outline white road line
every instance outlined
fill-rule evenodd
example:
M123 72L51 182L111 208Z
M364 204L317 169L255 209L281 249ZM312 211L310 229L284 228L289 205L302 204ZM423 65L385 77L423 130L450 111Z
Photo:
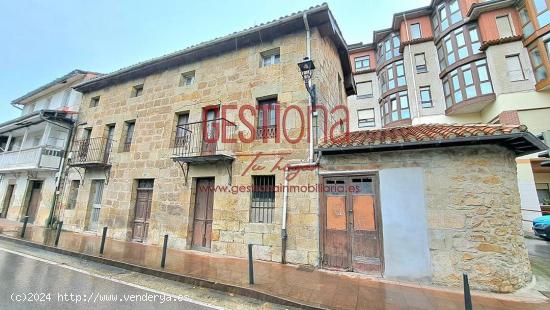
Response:
M171 294L146 287L140 285L127 282L113 278L97 274L64 264L59 263L38 257L31 255L7 249L0 247L0 251L2 251L17 255L53 265L64 268L94 277L103 279L128 286L136 288L160 295L165 295L177 300L181 300L202 306L209 307L213 309L220 310L225 310L225 308L213 305L192 299L186 296L178 295Z

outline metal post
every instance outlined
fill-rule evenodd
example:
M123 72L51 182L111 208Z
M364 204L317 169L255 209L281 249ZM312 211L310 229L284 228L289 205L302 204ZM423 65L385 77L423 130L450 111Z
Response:
M57 247L58 245L60 236L63 223L63 221L59 221L61 222L58 222L57 228L55 241L54 246Z
M163 268L165 267L166 255L168 243L168 234L165 234L164 237L163 249L161 261L161 268Z
M254 280L253 265L253 258L252 260L253 255L252 248L253 248L253 244L248 244L248 257L249 275L249 284L254 284Z
M107 226L103 227L102 237L100 247L100 255L103 255L104 251L105 242L107 233Z
M464 293L465 306L465 310L471 310L473 309L472 305L472 301L471 296L469 285L468 278L467 274L463 273Z
M30 216L24 216L23 221L23 225L21 233L21 238L24 238L27 225L29 217Z

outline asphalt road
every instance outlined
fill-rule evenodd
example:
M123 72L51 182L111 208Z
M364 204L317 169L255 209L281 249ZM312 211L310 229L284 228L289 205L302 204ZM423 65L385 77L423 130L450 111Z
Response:
M111 280L103 277L85 273L56 264L29 256L23 256L0 250L0 309L114 309L118 310L129 309L135 310L146 309L215 309L210 307L187 300L183 300L184 296L167 295L141 287L132 286L117 280Z

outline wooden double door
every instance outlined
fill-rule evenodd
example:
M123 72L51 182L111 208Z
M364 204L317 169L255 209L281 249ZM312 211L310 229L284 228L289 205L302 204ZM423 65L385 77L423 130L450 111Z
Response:
M380 209L378 204L377 183L376 175L327 177L323 179L323 198L321 211L322 227L322 265L326 268L360 272L362 273L381 274L383 269L382 241Z
M214 186L215 182L214 178L198 178L196 182L196 189L194 213L192 240L192 248L198 250L209 251L211 246L211 238L213 215Z

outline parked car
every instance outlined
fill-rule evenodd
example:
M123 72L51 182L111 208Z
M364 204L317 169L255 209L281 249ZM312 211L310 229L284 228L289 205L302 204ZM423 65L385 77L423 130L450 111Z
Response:
M533 220L533 230L536 236L538 236L547 240L550 240L550 215L544 215Z

